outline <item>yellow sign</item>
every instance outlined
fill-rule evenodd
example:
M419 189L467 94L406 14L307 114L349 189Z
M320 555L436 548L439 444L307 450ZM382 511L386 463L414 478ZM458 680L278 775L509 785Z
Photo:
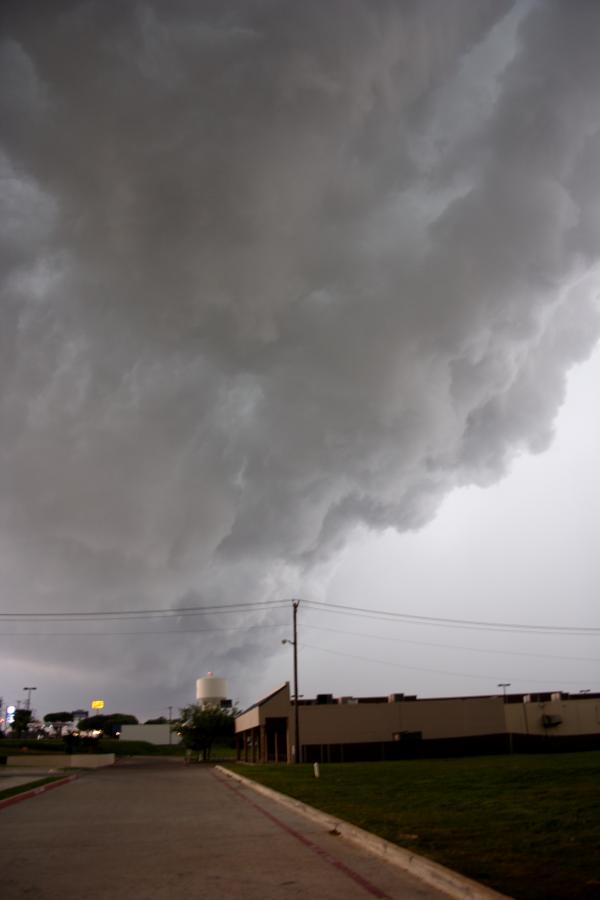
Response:
M104 700L100 699L95 699L91 701L91 708L94 709L103 709L105 705L105 704Z

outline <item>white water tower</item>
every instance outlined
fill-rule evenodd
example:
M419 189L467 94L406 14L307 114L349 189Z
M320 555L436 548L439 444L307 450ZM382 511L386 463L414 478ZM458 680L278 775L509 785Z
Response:
M227 705L228 693L227 683L225 679L220 677L215 676L211 671L205 676L196 680L196 699L198 704L204 707L211 706L215 706L219 707Z

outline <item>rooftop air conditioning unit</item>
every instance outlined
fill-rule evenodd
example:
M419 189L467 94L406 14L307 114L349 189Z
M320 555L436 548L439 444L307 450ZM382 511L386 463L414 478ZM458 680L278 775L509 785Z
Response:
M326 705L333 704L334 700L333 698L333 694L317 694L316 699L317 705Z

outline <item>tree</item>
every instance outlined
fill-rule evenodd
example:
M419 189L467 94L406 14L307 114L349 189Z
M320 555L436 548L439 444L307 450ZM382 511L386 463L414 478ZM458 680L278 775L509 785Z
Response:
M232 738L235 730L234 718L237 710L211 706L205 707L198 705L191 705L181 710L180 720L171 729L181 735L182 742L186 750L201 753L204 761L209 761L213 744L219 740L227 740Z
M159 717L147 720L144 724L150 725L155 724L166 724L169 722L168 721L165 717L161 716Z
M73 716L72 712L63 711L61 712L55 712L44 715L43 721L49 724L53 725L56 734L61 735L63 725L73 721Z
M79 722L79 726L80 731L92 731L96 730L101 731L106 735L110 737L116 737L124 724L138 724L138 719L132 715L115 713L110 715L101 714L83 719Z
M27 734L28 727L32 716L31 710L25 709L17 709L14 714L14 717L12 725L12 731L17 738L20 738Z

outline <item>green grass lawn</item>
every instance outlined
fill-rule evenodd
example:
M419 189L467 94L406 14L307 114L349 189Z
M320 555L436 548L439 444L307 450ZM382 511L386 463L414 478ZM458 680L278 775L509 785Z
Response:
M386 838L520 900L563 900L600 898L600 751L551 755L523 755L374 763L321 765L321 779L314 779L312 766L239 765L230 767L246 776Z

